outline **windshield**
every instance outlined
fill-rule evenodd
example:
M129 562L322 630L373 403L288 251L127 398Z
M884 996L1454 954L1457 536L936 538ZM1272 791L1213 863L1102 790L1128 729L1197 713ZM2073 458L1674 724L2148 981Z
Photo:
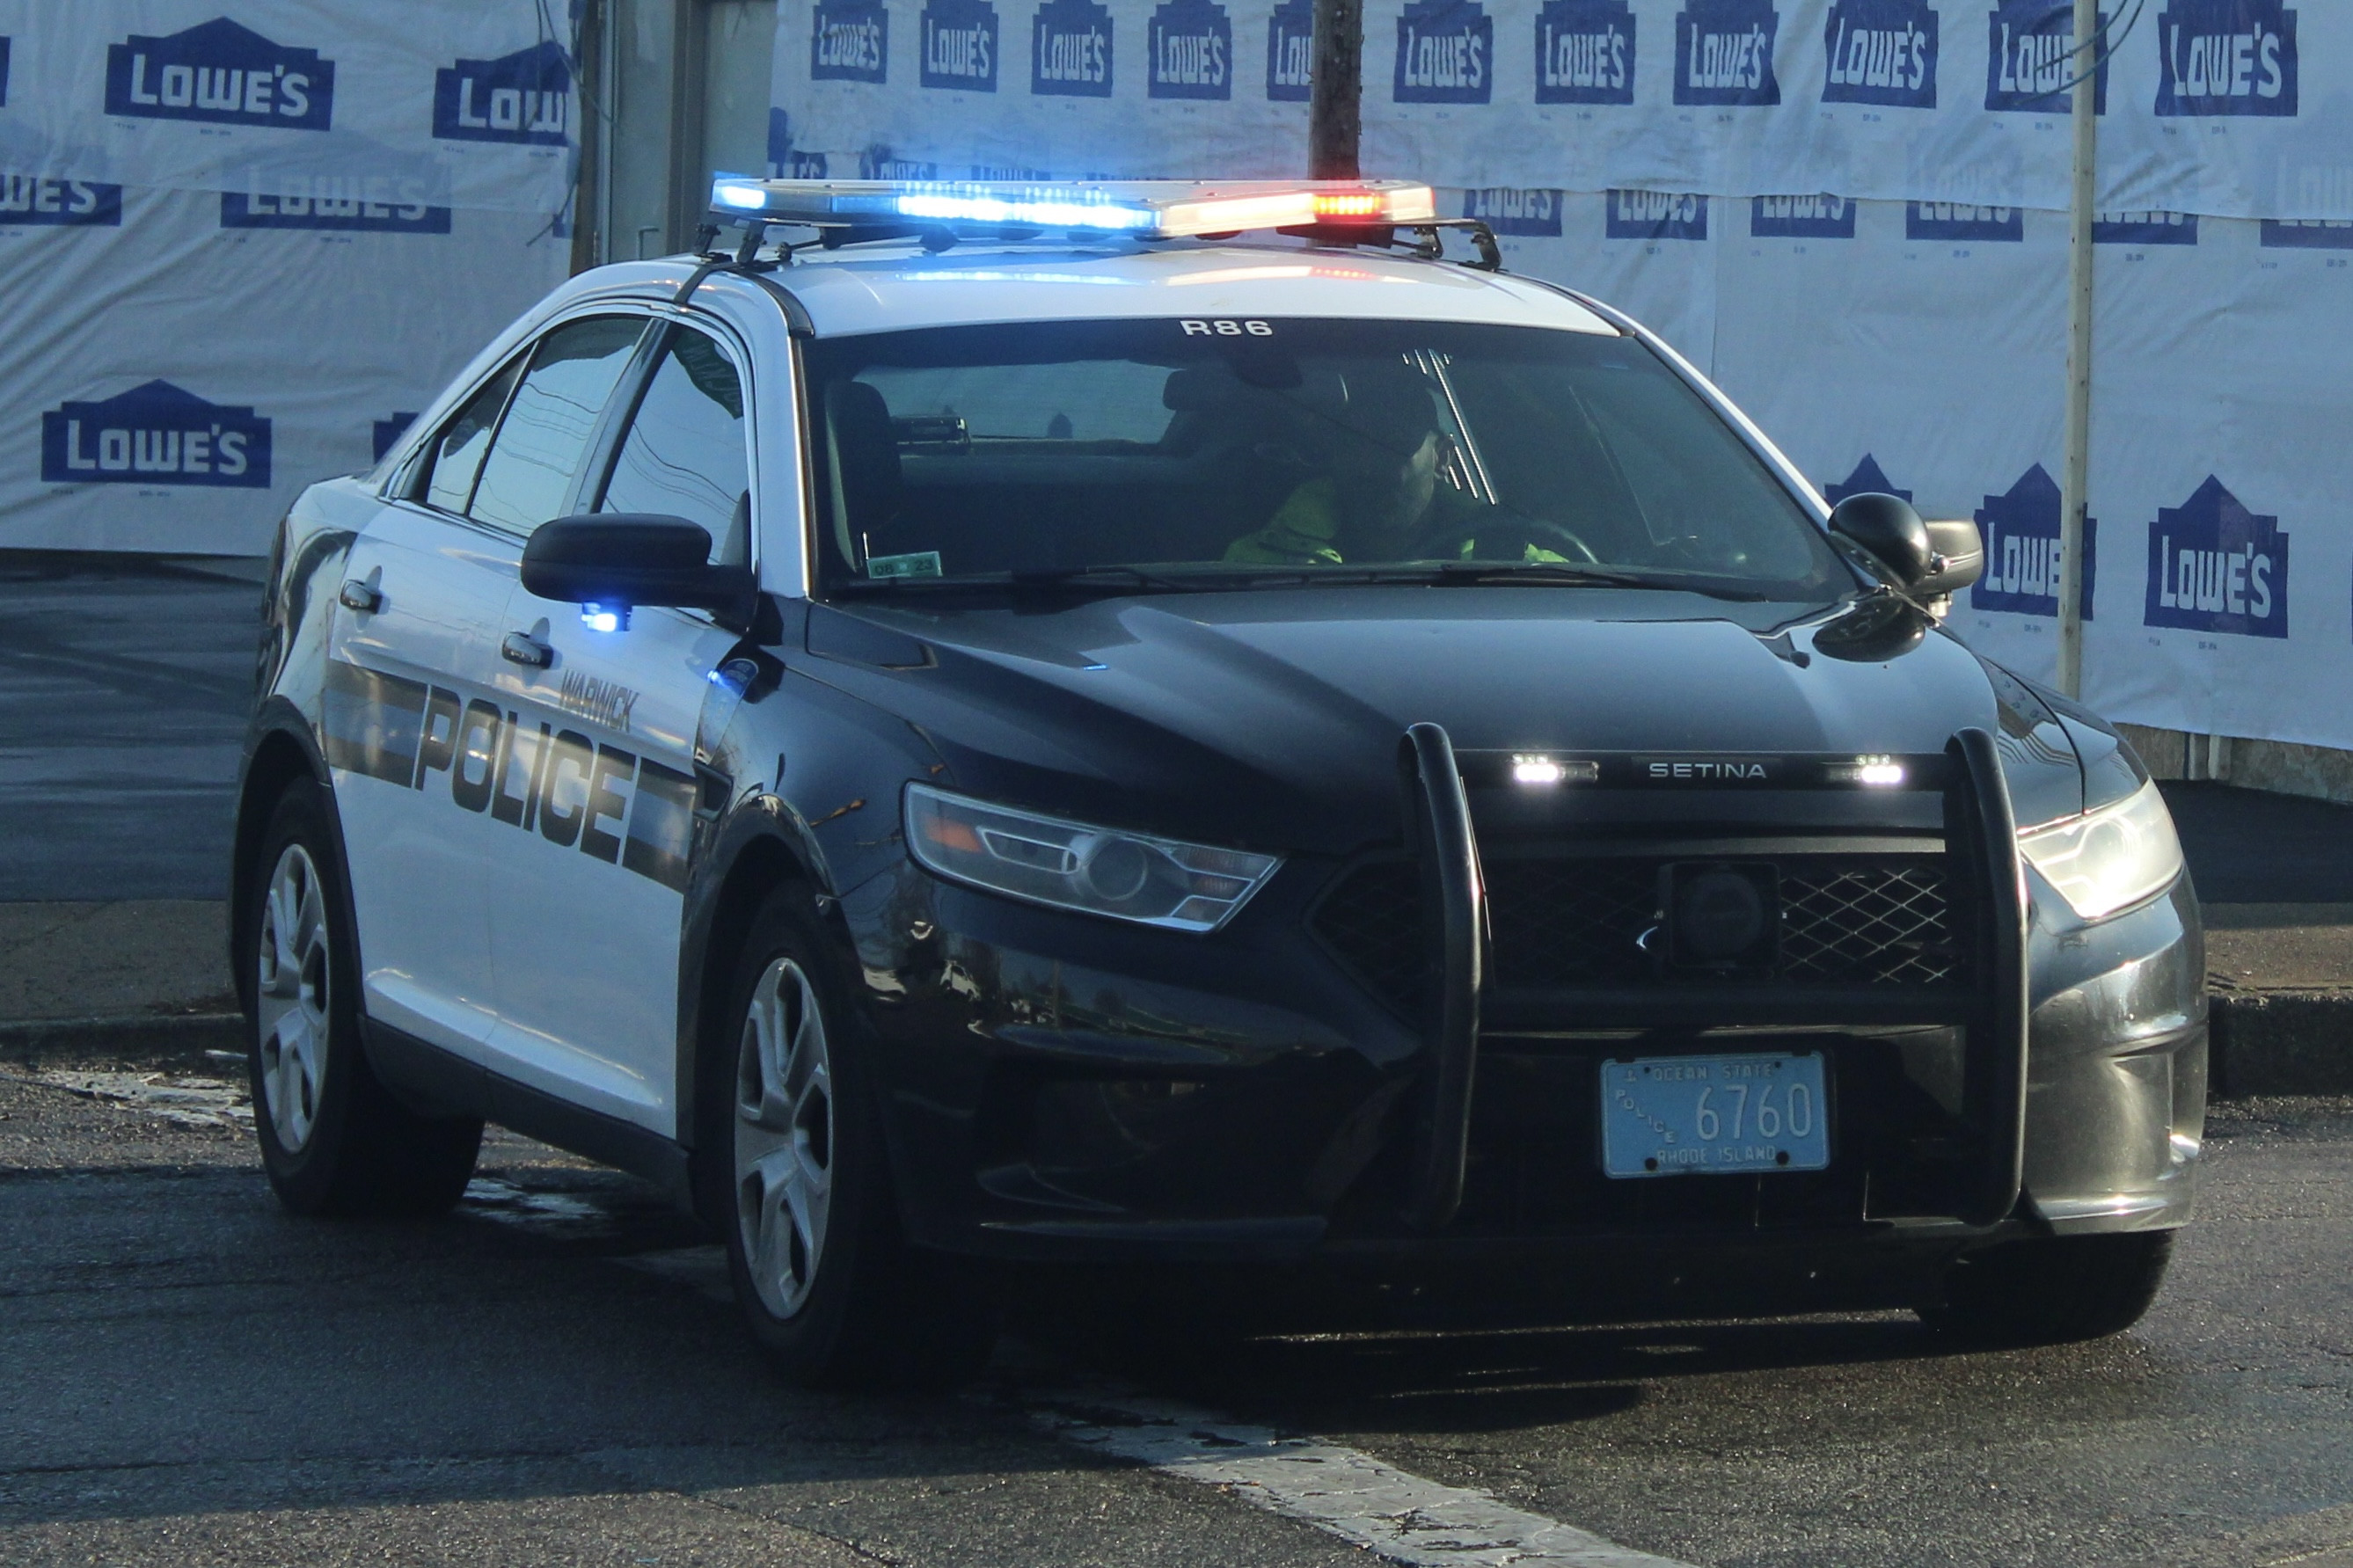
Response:
M1172 584L1248 577L1528 576L1672 584L1798 601L1835 597L1854 588L1817 524L1722 419L1639 340L1556 330L1405 321L1167 320L979 325L819 340L806 345L822 592L873 592L1098 572Z

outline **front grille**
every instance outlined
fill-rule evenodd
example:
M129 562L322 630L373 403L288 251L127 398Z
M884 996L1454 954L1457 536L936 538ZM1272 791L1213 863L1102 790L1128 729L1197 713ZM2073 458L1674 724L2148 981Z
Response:
M1831 989L1933 988L1963 983L1968 973L1944 863L1939 857L1869 858L1851 856L1773 859L1779 912L1778 952L1770 973L1721 977L1743 983ZM1663 858L1507 858L1486 861L1493 985L1509 990L1704 986L1720 976L1668 967L1659 929L1662 921ZM1317 936L1367 987L1399 1007L1416 1006L1428 982L1428 953L1418 869L1409 861L1366 862L1343 875L1310 918Z

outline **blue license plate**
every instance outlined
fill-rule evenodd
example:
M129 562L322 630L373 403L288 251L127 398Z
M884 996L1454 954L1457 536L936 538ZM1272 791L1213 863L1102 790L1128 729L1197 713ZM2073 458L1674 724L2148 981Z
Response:
M1818 1051L1806 1053L1671 1057L1604 1061L1599 1071L1605 1172L1611 1178L1821 1170L1830 1163L1823 1058Z

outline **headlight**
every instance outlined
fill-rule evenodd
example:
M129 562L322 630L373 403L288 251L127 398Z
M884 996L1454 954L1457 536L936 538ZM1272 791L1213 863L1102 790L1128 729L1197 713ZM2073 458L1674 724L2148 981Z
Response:
M2145 900L2168 886L2183 868L2182 855L2174 826L2156 784L2152 781L2124 800L2078 817L2021 834L2021 852L2082 919L2095 920Z
M907 843L918 862L943 877L1039 903L1190 931L1217 930L1265 882L1281 862L1273 857L1143 836L985 805L916 784L908 786L905 805Z

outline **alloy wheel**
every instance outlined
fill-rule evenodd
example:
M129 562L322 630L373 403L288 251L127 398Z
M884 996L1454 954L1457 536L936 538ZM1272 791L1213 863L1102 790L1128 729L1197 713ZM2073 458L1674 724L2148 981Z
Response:
M781 957L767 965L753 993L739 1048L735 1104L734 1167L741 1247L754 1285L766 1310L781 1320L796 1314L807 1301L825 1246L832 1190L834 1135L829 1051L823 1017L810 979L796 962Z
M290 1153L300 1152L310 1140L320 1109L329 1041L331 957L323 893L315 864L301 844L290 844L279 858L265 895L258 952L257 1008L259 1034L259 1073L267 1113L280 1146Z

